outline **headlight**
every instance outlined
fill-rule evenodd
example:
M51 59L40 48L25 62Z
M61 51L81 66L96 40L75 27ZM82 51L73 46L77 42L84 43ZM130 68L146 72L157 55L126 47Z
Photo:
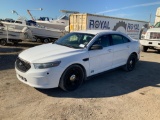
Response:
M36 69L42 69L47 68L54 67L58 66L61 62L62 61L54 61L56 62L43 63L34 63L35 70Z
M144 39L150 39L150 32L147 32L146 34L146 38Z

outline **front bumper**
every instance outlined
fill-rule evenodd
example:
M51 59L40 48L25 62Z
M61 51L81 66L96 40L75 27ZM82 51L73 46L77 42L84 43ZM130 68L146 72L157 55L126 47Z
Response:
M22 72L20 71L16 68L15 67L17 77L20 81L30 86L37 88L53 88L58 87L60 78L63 72L63 69L61 67L57 66L58 67L55 67L47 69L35 69L32 67L26 72Z
M141 41L140 39L140 43L141 45L151 47L160 48L160 39L156 40L154 40L142 39Z

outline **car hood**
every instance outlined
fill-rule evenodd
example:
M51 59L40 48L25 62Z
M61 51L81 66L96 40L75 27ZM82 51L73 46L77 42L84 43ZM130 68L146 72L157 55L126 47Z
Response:
M146 31L148 32L160 32L160 28L151 28Z
M62 59L63 58L78 54L83 53L84 51L84 49L78 49L70 48L68 47L55 44L50 43L48 44L42 45L31 48L28 49L19 54L19 57L24 60L31 63L41 63L50 62Z

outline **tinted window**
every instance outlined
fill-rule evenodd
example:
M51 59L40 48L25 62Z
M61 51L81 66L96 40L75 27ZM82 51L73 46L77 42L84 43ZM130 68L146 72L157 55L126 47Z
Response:
M105 35L100 37L95 41L94 45L95 44L99 44L103 46L104 47L110 46L110 42L109 37L108 35Z
M123 36L119 35L111 35L112 40L113 44L114 45L126 43L130 41L129 39Z
M127 38L123 36L123 39L124 43L130 42L131 41Z
M113 45L122 44L123 42L123 37L119 35L111 35L113 43Z

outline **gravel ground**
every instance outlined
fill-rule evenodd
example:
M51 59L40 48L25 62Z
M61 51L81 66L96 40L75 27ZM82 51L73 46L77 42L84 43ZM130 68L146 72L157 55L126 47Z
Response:
M50 89L36 89L22 83L17 79L15 74L14 65L15 60L19 53L25 49L39 44L36 43L21 43L20 45L16 46L9 45L4 47L0 46L0 119L12 119L16 120L27 119L35 119L42 120L46 119L55 120L95 120L95 119L100 120L160 120L160 55L156 52L151 50L146 53L141 52L141 57L134 71L130 72L126 72L120 69L113 70L93 77L86 81L80 88L75 91L71 92L65 92L58 88Z

